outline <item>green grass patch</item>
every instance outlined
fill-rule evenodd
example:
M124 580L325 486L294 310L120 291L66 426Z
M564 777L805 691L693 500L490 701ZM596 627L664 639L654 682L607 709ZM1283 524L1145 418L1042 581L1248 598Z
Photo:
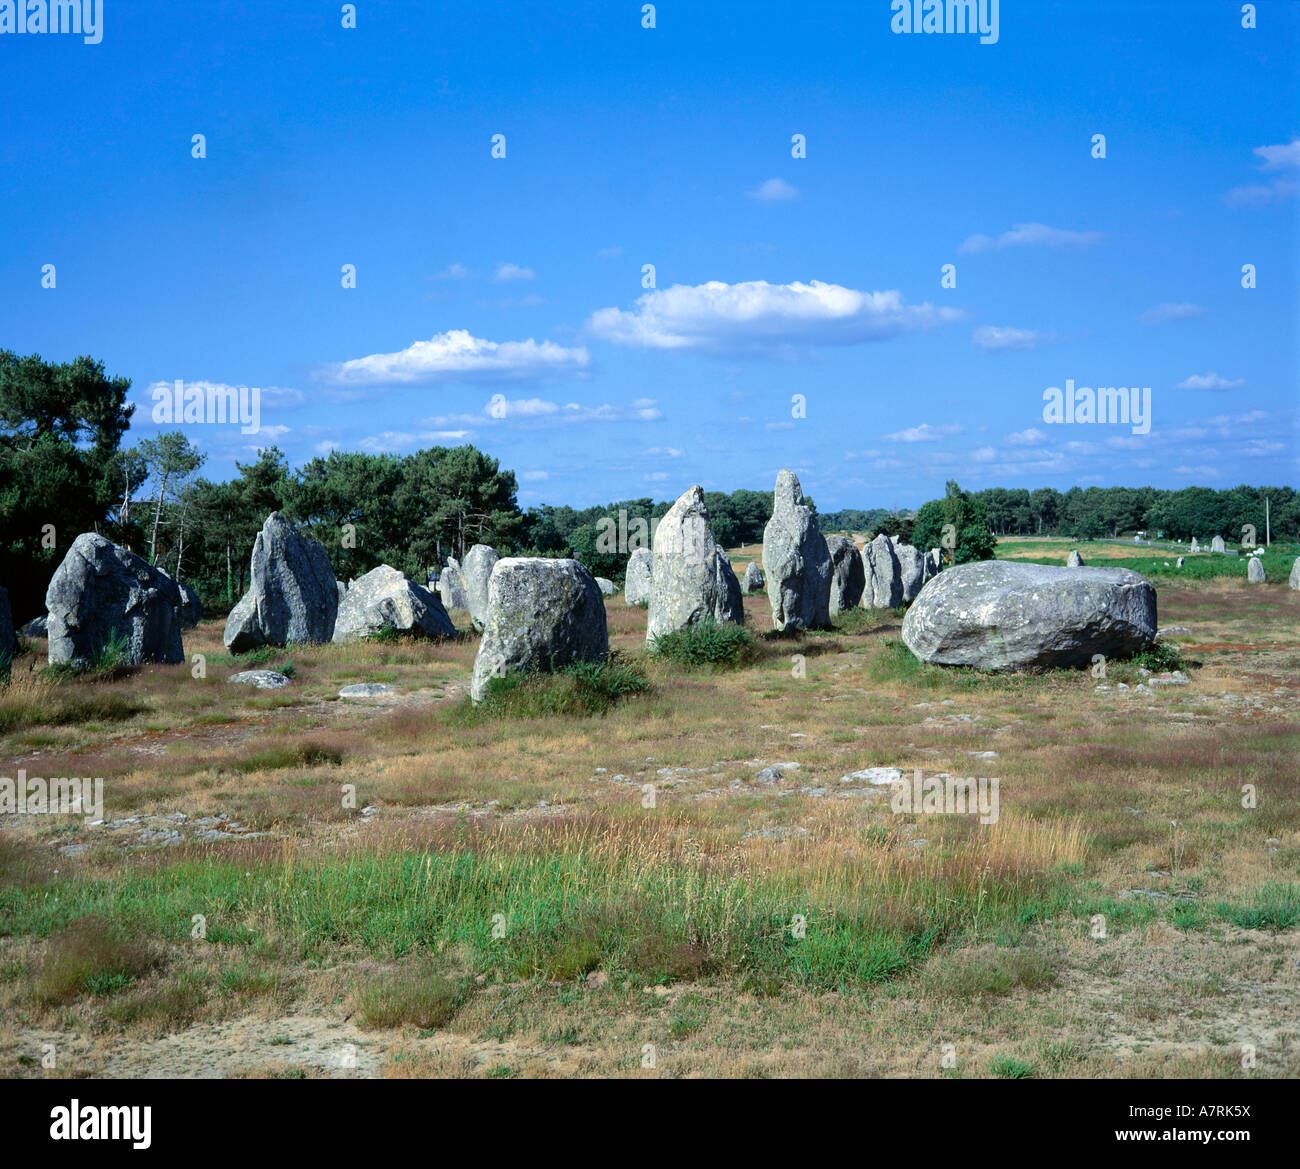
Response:
M1280 931L1292 928L1300 919L1300 887L1293 884L1269 883L1256 889L1247 904L1217 903L1214 908L1217 914L1243 929Z
M604 661L571 663L554 672L531 671L514 673L490 680L484 700L476 704L467 699L450 710L454 722L470 723L488 720L603 715L624 699L652 689L644 668L638 661L614 650Z
M649 651L656 657L689 668L727 669L743 665L757 657L757 642L752 632L744 626L728 622L721 623L709 618L695 624L659 636L652 641Z

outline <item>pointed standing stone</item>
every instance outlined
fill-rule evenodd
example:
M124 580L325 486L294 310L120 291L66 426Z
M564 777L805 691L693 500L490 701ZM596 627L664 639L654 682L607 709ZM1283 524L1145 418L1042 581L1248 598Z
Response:
M819 531L811 509L804 505L801 484L792 471L782 469L775 484L773 514L764 530L763 563L774 628L779 631L828 628L830 624L831 559L826 540Z

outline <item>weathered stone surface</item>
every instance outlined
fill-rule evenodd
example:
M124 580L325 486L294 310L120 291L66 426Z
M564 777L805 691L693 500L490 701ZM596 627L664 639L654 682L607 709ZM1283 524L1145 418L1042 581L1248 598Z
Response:
M1247 578L1249 583L1265 583L1266 579L1265 569L1260 558L1252 556L1248 561Z
M919 593L925 581L925 555L918 549L910 544L895 542L894 549L899 565L899 574L903 604L911 603Z
M1197 538L1193 537L1190 544L1189 553L1198 553L1200 550L1200 546Z
M925 564L924 581L928 581L938 574L943 568L943 556L941 548L932 548L926 553Z
M240 672L230 676L226 682L233 684L251 685L257 688L266 688L273 689L284 688L290 684L290 678L279 672L267 670L253 670Z
M865 578L865 583L862 603L864 608L892 608L900 606L903 602L901 567L892 538L882 533L862 549Z
M765 590L766 586L766 578L763 571L756 562L751 561L746 568L742 582L742 593L749 594Z
M339 579L335 581L338 598L338 603L340 608L345 598L349 585Z
M1288 579L1288 585L1290 589L1300 591L1300 556L1293 562L1293 566Z
M1213 537L1210 548L1210 552L1226 553L1226 544L1223 537L1217 535Z
M505 558L498 561L490 578L487 618L474 665L470 696L477 702L485 698L490 680L512 672L534 670L548 672L577 661L600 661L608 655L608 639L604 601L592 575L580 562L571 559Z
M440 598L447 611L456 608L468 611L470 606L467 583L458 561L453 557L449 557L447 566L440 573L438 583Z
M606 597L612 596L618 591L616 586L612 580L602 577L593 577L602 595Z
M832 618L839 613L859 606L865 584L865 573L859 551L853 541L841 536L832 535L825 538L831 559L832 571L829 600L829 613Z
M330 642L339 605L338 587L324 547L302 535L277 512L272 512L257 535L252 555L250 589L229 614L224 637L225 646L233 653L244 652L262 645L284 646L289 644Z
M661 520L654 534L651 596L647 624L647 641L710 618L720 623L744 624L743 604L739 584L724 551L714 540L701 487L696 484L683 493Z
M1183 556L1179 556L1176 561L1176 567L1180 568L1184 567L1185 559Z
M1085 567L1084 563L1078 550L1072 550L1069 554L1066 566L1072 568Z
M1157 629L1155 589L1141 575L1124 569L1059 567L1001 561L987 561L950 567L925 588L903 621L903 640L919 659L937 664L970 666L988 671L1035 670L1088 664L1095 653L1111 658L1126 658L1153 640Z
M500 557L493 547L476 543L466 555L461 574L465 590L467 605L474 628L481 630L485 622L488 604L488 589L492 571Z
M332 640L337 643L367 639L388 628L409 636L428 638L455 637L455 628L437 596L410 580L400 571L387 565L381 565L352 582L338 611Z
M14 629L11 608L7 589L0 585L0 677L8 675L12 658L17 648L17 637Z
M395 688L387 684L375 683L359 683L345 686L340 689L338 693L339 697L346 700L357 700L381 697L395 692Z
M195 627L202 620L203 609L201 601L196 591L187 584L178 582L178 588L182 598L179 612L182 630Z
M24 638L47 638L47 631L48 615L42 615L31 620L21 627L18 631Z
M819 530L811 509L804 505L801 485L793 472L784 469L779 472L775 485L773 513L764 530L763 563L774 628L779 631L828 628L830 624L831 558L826 539Z
M652 571L653 557L650 549L642 547L634 550L629 559L625 573L625 600L628 605L647 605L650 599L652 580Z
M177 663L184 660L179 614L181 595L174 580L133 553L92 532L78 536L50 581L46 594L48 653L49 663L87 664L113 637L123 644L123 664L137 665L147 662Z

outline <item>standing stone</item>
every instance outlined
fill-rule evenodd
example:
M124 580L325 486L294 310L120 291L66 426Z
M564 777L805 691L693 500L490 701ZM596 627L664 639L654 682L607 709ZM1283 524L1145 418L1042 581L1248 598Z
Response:
M617 591L617 587L612 580L602 577L593 577L602 595L606 597L613 596Z
M1288 579L1288 589L1300 591L1300 556L1293 562L1293 566Z
M1197 553L1200 551L1200 547L1197 538L1193 536L1189 550L1190 553Z
M764 572L758 566L756 562L752 561L746 567L742 583L742 592L747 595L766 590L766 578Z
M8 675L12 659L17 649L17 637L14 629L11 609L7 589L0 585L0 678Z
M919 549L907 543L894 543L894 551L898 560L903 603L911 603L919 593L925 581L925 556Z
M1180 568L1184 567L1185 558L1181 556L1176 559L1176 567Z
M467 586L463 572L456 558L449 556L447 565L440 574L438 582L440 597L446 610L459 609L469 611L470 605Z
M625 600L628 605L648 605L650 598L652 579L652 567L653 559L651 549L644 547L637 547L630 556L625 573Z
M925 561L925 581L929 581L943 569L942 550L939 548L933 548L926 554Z
M467 605L474 627L479 630L483 628L487 610L489 581L493 569L500 558L495 548L476 543L466 555L461 574L465 589Z
M987 671L1037 670L1090 664L1093 653L1116 659L1130 656L1154 640L1157 629L1156 592L1148 580L1130 570L1107 568L1070 568L1005 561L985 561L949 567L926 589L909 610L902 625L902 640L920 660L942 665L968 666Z
M1247 576L1248 582L1253 583L1265 583L1266 579L1265 569L1260 558L1253 556L1249 558Z
M229 615L224 636L225 646L236 654L264 645L283 646L294 643L324 643L332 639L339 601L338 586L324 547L301 534L277 512L272 512L256 537L251 562L251 586Z
M903 594L900 564L891 538L882 533L862 549L865 578L865 584L862 602L864 608L894 608L903 604Z
M335 580L339 607L341 607L346 596L349 585L340 580Z
M366 639L388 629L416 637L431 638L455 637L455 630L438 597L390 566L382 564L351 583L338 610L332 640L337 643Z
M779 631L828 628L830 624L831 559L826 539L818 529L811 509L804 505L801 485L794 473L783 469L778 474L775 487L773 513L764 530L763 561L774 629Z
M184 661L179 614L181 595L175 581L134 554L95 533L79 534L49 583L46 595L49 664L87 665L113 639L123 646L123 664L137 665L147 662L178 663Z
M832 572L829 602L829 613L831 617L860 605L865 582L865 573L861 557L855 544L845 537L834 535L826 537L832 567Z
M711 618L719 623L744 624L743 603L738 582L725 553L713 538L702 488L696 484L683 493L658 524L653 540L652 583L647 626L647 643L661 636Z
M1215 535L1212 540L1210 550L1213 553L1226 553L1226 545L1224 540L1221 536Z
M47 625L49 616L43 615L30 620L17 631L24 637L31 638L46 638L48 634Z
M203 611L202 604L198 594L193 588L186 584L178 582L178 587L182 600L179 612L182 630L195 627L201 621Z
M1065 567L1074 568L1084 567L1084 563L1080 554L1077 549L1070 552Z
M580 562L570 559L526 558L499 559L491 574L486 621L474 665L471 687L472 701L482 701L492 679L512 672L534 670L550 673L574 662L604 660L609 651L604 600L591 574Z

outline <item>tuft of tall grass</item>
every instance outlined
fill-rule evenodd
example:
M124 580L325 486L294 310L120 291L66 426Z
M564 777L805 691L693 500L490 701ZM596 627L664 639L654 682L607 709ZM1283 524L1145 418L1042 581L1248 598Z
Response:
M52 938L32 988L32 997L41 1006L63 1005L82 994L110 995L124 989L163 962L162 950L155 943L137 938L117 923L98 916L85 916L72 921Z
M482 702L474 704L467 699L451 712L452 721L471 723L484 720L603 715L624 699L652 689L642 664L618 651L613 651L602 661L572 663L554 672L533 671L513 673L492 680Z
M719 623L711 617L695 624L655 637L650 646L650 652L657 657L685 667L723 669L741 666L753 660L757 656L756 639L747 627L731 623Z

